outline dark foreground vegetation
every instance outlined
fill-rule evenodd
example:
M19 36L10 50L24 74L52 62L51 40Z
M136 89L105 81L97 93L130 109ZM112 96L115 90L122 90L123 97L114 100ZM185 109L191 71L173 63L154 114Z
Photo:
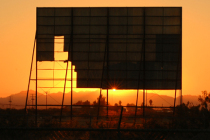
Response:
M108 106L108 115L106 103L104 96L100 98L101 106L98 105L99 97L92 105L87 101L84 102L80 101L73 106L71 115L71 110L70 106L64 106L62 113L60 108L49 107L46 109L38 109L37 114L34 108L27 109L27 111L23 110L9 109L4 110L0 108L0 138L3 139L72 139L79 140L98 139L102 140L115 139L183 139L208 139L210 136L210 111L207 106L210 102L210 93L203 91L201 96L197 99L201 102L196 106L189 102L188 103L176 106L175 111L173 107L164 108L152 106L152 100L150 106L146 107L143 114L144 107L140 105L137 109L133 104L126 104L129 106L121 106L121 102L117 103L113 106Z

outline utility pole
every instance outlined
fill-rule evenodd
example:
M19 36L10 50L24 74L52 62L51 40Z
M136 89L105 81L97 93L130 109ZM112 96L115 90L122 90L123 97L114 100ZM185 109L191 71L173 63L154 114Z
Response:
M32 109L33 107L34 95L33 93L31 96L32 104Z
M10 105L10 110L11 108L11 106L12 100L10 95L9 101Z
M45 92L46 96L46 111L47 109L47 93L49 92Z

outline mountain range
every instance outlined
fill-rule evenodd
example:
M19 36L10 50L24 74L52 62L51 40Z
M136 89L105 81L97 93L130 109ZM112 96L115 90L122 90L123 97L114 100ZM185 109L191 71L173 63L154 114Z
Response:
M2 98L0 98L0 108L4 108L3 109L12 107L13 108L20 109L25 107L27 91L21 91L20 93L14 94L10 96ZM147 97L145 97L146 102L149 107L149 100L152 100L152 105L155 106L173 106L174 104L174 98L170 96L165 95L161 95L153 93L147 93ZM61 105L63 96L62 92L46 94L48 95L37 92L37 104L44 105L46 105L46 99L48 105ZM110 105L114 105L116 103L122 102L122 105L125 105L133 103L134 105L136 102L136 93L132 93L128 94L120 94L114 95L116 94L110 94L109 97L109 101L108 101ZM101 91L97 90L95 91L88 91L73 92L73 104L79 101L85 101L87 100L91 102L92 104L94 100L95 102L99 96L100 92ZM192 105L199 105L198 96L192 95L183 95L182 98L182 102L185 103L190 102L194 104ZM35 91L31 90L29 92L27 105L35 105ZM70 105L71 94L66 92L64 100L64 105ZM143 96L142 92L139 92L138 105L141 105L143 101ZM180 104L180 97L179 95L176 99L176 105ZM106 97L106 94L102 94L102 95Z

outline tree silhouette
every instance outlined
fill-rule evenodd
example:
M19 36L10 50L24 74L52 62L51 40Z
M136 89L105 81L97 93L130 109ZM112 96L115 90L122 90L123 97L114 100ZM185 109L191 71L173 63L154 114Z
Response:
M130 107L132 106L135 106L135 104L131 103L127 103L127 106L131 106L126 108L128 109L127 110L130 112L131 111L135 111L135 107Z
M121 106L121 102L122 104L121 99L119 102L119 106Z
M149 102L150 106L152 106L153 101L150 99Z
M202 95L199 95L198 100L200 103L201 101L201 106L206 109L208 108L208 104L206 103L210 103L210 93L207 93L206 89L205 91L202 91Z
M87 100L83 102L81 99L80 102L79 100L76 104L75 102L75 105L90 105L90 102Z
M79 100L76 104L75 102L75 105L82 105L83 103L81 99L80 102Z
M83 101L83 105L90 105L90 103L87 99L84 103Z
M100 95L97 99L97 101L95 101L94 100L93 105L98 105L99 103L99 97L100 99L100 106L105 106L107 102L106 103L106 98L105 96L104 98L102 94L100 98Z

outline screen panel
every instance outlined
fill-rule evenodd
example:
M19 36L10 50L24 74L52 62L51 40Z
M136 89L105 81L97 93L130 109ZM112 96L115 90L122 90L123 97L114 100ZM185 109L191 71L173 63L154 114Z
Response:
M64 36L64 50L62 51L68 52L68 61L72 61L73 64L77 73L77 88L105 88L128 89L181 89L181 82L182 40L182 7L115 7L73 8L37 8L37 61L54 61L54 36Z

